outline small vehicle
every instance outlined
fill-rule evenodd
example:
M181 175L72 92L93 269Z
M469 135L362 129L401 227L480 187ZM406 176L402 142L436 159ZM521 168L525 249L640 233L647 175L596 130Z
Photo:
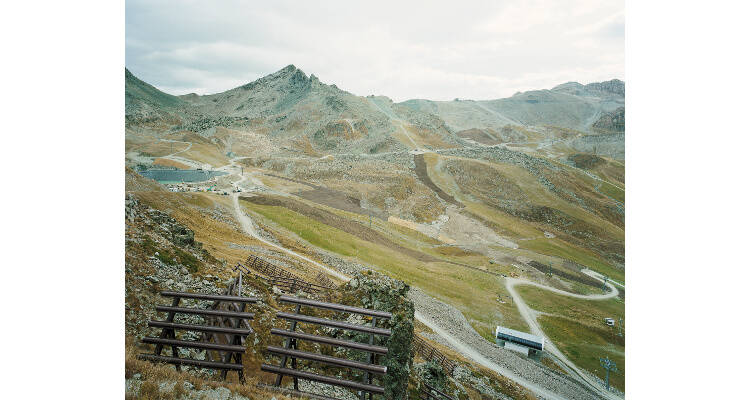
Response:
M604 318L605 323L609 326L614 326L615 324L615 320L612 318Z

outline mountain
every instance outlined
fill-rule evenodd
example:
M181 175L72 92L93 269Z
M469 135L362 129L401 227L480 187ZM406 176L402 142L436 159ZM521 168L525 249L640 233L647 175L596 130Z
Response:
M220 93L202 96L190 94L177 97L161 92L136 78L126 70L126 114L154 116L160 111L168 115L178 112L183 122L176 129L204 132L218 126L241 129L249 129L273 137L311 145L320 151L355 152L378 152L432 145L456 146L461 142L438 117L395 104L386 97L361 97L342 90L335 85L324 84L314 75L309 76L292 64L279 71L242 86Z
M570 82L556 86L551 90L553 91L562 92L577 96L599 97L608 98L606 97L624 98L625 94L625 85L623 81L616 79L608 81L591 83L586 85L583 85L577 82Z
M306 281L324 283L357 274L355 290L312 294L314 298L368 307L401 291L397 286L367 283L376 272L386 274L412 287L414 310L478 354L487 354L526 381L562 398L598 399L584 373L564 374L574 368L600 374L597 357L607 357L623 367L626 341L603 324L604 318L624 318L624 287L611 285L603 299L601 274L616 282L625 282L624 83L616 80L585 85L572 81L547 90L526 91L505 99L395 102L384 96L356 96L290 65L252 82L217 94L171 96L126 72L126 258L128 353L132 386L152 390L132 395L143 397L160 387L147 361L135 359L141 350L137 340L149 334L147 321L153 318L143 305L155 303L161 290L219 292L228 288L232 266L257 256ZM497 325L525 332L543 332L559 352L541 362L492 345ZM510 381L495 386L502 374L484 377L469 371L457 377L469 398L531 398ZM244 365L249 376L260 376L258 366L267 361L261 348L271 339L268 329L257 329ZM279 288L248 274L243 294L260 297L270 306ZM258 307L260 328L271 326L277 308ZM538 319L517 307L524 299L542 314ZM616 374L610 382L624 391L624 374ZM377 295L365 294L365 287L377 288ZM535 284L531 291L512 285ZM143 169L169 170L152 175ZM144 175L163 177L159 184ZM269 398L265 393L253 393L254 398ZM470 392L480 386L492 391ZM420 335L431 344L431 335Z
M507 125L550 125L587 132L592 130L592 126L599 117L620 107L624 107L624 82L616 80L585 85L575 82L571 82L557 86L550 90L538 90L516 93L513 97L485 101L463 100L446 101L410 100L402 103L414 109L435 114L445 120L449 127L456 130L464 130L473 128L498 130Z
M152 122L161 118L177 122L170 129L187 130L210 136L216 126L234 129L249 130L287 143L287 147L303 149L310 154L337 153L375 153L408 149L461 147L469 143L496 144L500 143L530 141L532 136L526 128L552 126L590 133L621 132L624 127L624 81L614 80L584 85L576 82L565 83L550 90L537 90L520 93L508 98L480 101L470 100L436 101L417 99L396 103L384 96L357 96L321 81L314 75L308 75L292 64L280 70L250 83L217 94L172 96L159 90L135 77L126 68L126 116L129 123Z
M127 120L152 120L162 116L166 116L175 111L180 107L185 105L184 101L178 97L163 92L136 77L126 68L125 71L125 112Z
M284 138L307 138L322 148L347 147L347 141L369 142L373 145L390 137L391 127L386 116L363 98L355 96L332 85L323 84L313 75L308 76L292 64L279 71L242 86L220 93L203 96L182 96L201 117L190 128L198 131L216 124L217 120L231 121L236 125L244 125L262 133Z
M606 133L613 132L618 132L623 133L625 130L625 107L620 107L613 111L602 114L600 118L592 125L592 128L597 131Z

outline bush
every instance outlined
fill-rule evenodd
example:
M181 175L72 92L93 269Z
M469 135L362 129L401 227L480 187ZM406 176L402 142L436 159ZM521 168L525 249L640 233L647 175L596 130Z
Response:
M421 381L428 383L432 387L444 392L447 392L447 377L442 367L437 363L433 361L429 361L417 366L416 371Z
M176 265L177 263L174 257L171 252L167 249L163 249L156 254L157 258L165 264L170 265Z
M198 258L189 253L177 248L174 249L176 258L178 259L180 264L184 265L190 272L194 273L198 271L202 263Z

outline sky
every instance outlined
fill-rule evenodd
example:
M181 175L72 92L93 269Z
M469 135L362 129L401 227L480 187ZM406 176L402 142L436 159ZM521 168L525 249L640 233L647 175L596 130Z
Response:
M569 81L587 83L613 79L625 80L624 0L589 0L405 1L244 1L237 0L199 1L126 0L126 20L125 45L126 67L139 78L170 94L211 94L231 89L277 71L290 64L321 80L357 95L385 95L396 101L418 98L436 100L469 99L482 100L508 97L519 91L550 88Z

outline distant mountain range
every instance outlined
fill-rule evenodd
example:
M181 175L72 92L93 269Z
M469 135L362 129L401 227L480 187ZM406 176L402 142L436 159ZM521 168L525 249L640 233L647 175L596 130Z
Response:
M508 98L480 101L469 100L437 101L417 99L396 103L384 96L356 96L333 85L324 84L314 75L309 76L292 64L279 71L242 86L220 93L202 96L195 94L175 96L163 92L136 77L126 69L126 119L129 124L153 123L159 121L174 121L175 128L198 132L218 126L230 128L246 128L278 138L309 140L313 147L328 151L345 151L378 152L397 149L416 141L416 146L454 146L463 143L459 132L469 130L488 132L501 142L515 140L519 133L510 133L506 126L523 127L548 125L590 133L624 132L624 82L617 79L584 85L576 82L565 83L548 90L537 90L520 93Z

